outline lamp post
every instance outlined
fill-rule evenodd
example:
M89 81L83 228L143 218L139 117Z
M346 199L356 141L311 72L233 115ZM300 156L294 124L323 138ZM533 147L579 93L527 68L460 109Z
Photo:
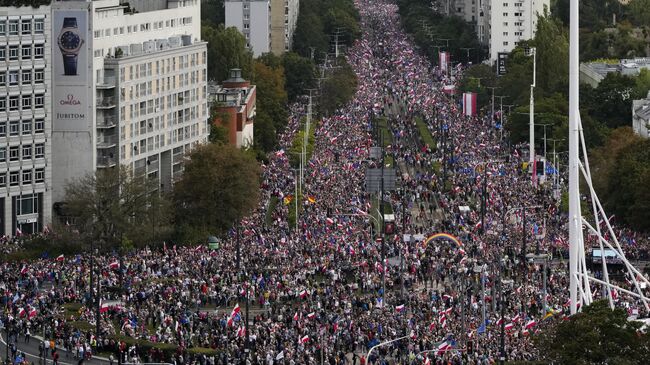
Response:
M410 336L406 335L398 338L380 343L370 348L368 352L366 357L367 361L366 363L369 363L370 359L370 356L375 349L379 347L387 345L395 342L409 337Z
M534 89L536 85L536 47L532 47L527 51L528 55L533 57L533 78L532 83L530 86L530 96L529 119L529 134L530 132L529 141L529 161L531 172L532 170L532 164L535 158L534 139Z

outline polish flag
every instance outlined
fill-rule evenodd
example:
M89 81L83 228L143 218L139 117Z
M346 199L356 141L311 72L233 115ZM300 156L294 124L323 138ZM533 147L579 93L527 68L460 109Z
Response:
M514 328L514 324L512 323L507 323L504 327L505 331L509 331L513 329Z
M438 344L437 351L438 349L437 354L440 355L441 355L451 347L446 341L444 342L442 342L439 346Z
M499 326L504 322L504 319L503 318L499 318L501 319L497 320L496 325Z
M24 317L27 313L25 309L21 307L22 308L19 308L18 312L18 316L20 317Z
M113 269L117 269L121 266L120 265L118 261L114 261L109 264L109 268L115 270Z
M302 299L306 298L308 294L306 290L303 289L299 294L300 298Z
M448 300L453 298L449 295L446 294L442 296L443 301L444 300Z
M299 319L299 317L298 312L296 312L293 317L293 318L294 321L298 321Z
M399 305L395 307L395 310L399 313L403 311L405 307L405 305L403 304L401 305Z
M23 266L20 272L21 275L25 275L28 271L27 265L23 265Z
M37 315L37 310L35 308L31 307L28 314L28 318L31 319Z
M410 333L410 338L414 340L417 339L417 336L415 332L414 331L413 329Z
M100 313L104 313L108 311L109 310L109 306L103 303L102 303L100 307Z
M338 321L334 323L333 326L333 332L337 332L338 330L339 325Z
M433 331L435 328L435 322L431 322L431 324L429 326L429 331Z
M306 335L300 338L300 343L304 344L310 341L308 340L310 339L308 335Z
M58 262L63 262L64 260L64 255L62 254L60 255L56 258L57 263Z
M312 312L308 314L307 317L309 319L314 319L315 317L315 312Z
M275 154L276 157L280 157L284 156L285 152L282 148L281 150L277 151Z
M332 225L334 224L334 220L332 218L328 217L326 218L326 222L328 225Z
M535 320L531 320L527 322L525 326L526 329L529 329L535 326L536 324Z
M430 358L429 360L428 356L425 355L425 358L424 365L431 365Z
M23 234L20 228L16 227L16 236L20 237L20 236L24 235Z
M451 312L452 314L453 308L454 307L450 307L448 308L443 312L447 315L449 315Z
M512 317L512 322L516 322L515 323L520 321L520 319L521 319L519 314L517 314L513 319Z
M246 327L244 326L242 326L238 328L237 335L239 337L244 337L246 332Z
M523 329L522 334L524 336L528 336L529 334L529 333L528 329Z

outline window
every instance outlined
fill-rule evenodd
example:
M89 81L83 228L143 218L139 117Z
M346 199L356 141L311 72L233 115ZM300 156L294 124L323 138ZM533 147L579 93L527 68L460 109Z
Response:
M20 176L19 175L19 171L12 171L9 176L10 184L10 186L15 186L19 185L19 180Z
M37 158L44 158L45 150L44 152L45 147L44 143L36 143L34 149L34 157Z
M522 7L522 3L515 3L515 5L514 3L515 7Z
M23 96L22 97L22 110L31 109L32 105L32 100L31 95L25 95Z
M31 54L32 48L31 50L31 45L23 45L21 49L21 59L26 60L31 58Z
M44 133L44 123L45 123L44 119L36 119L34 123L34 132L37 134Z
M0 188L2 188L6 187L6 173L2 172L1 174L0 172Z
M508 36L508 32L503 32L503 36Z
M4 36L6 33L6 20L0 20L0 36Z
M503 22L503 26L508 26L508 22Z
M22 123L22 135L27 135L31 134L32 125L31 120L23 120Z
M45 174L44 168L38 168L34 170L34 182L37 183L43 183L44 181L44 172Z
M6 111L6 98L4 97L0 97L0 112L2 112Z
M31 23L31 19L22 19L21 24L21 34L24 35L30 35L31 33L31 29L32 25Z
M6 162L6 147L0 147L0 162Z
M38 109L39 109L43 108L44 104L44 94L36 94L34 97L34 107Z
M44 34L44 19L35 19L34 22L34 33L37 34Z
M31 184L32 182L32 171L30 170L23 170L22 173L22 184Z
M18 47L17 45L10 45L9 48L9 60L18 60L18 56L19 52Z
M2 61L6 60L6 49L5 45L0 45L0 61ZM1 32L0 34L2 34Z
M19 79L19 71L17 70L10 70L8 74L9 85L18 85Z
M19 106L19 97L17 96L10 96L9 101L9 107L10 111L13 111L18 110Z
M37 59L43 59L44 57L44 44L35 44L34 47L34 57Z
M514 32L514 35L517 36L522 36L522 32L518 31L519 32Z
M504 46L508 46L508 41L504 41L503 44Z
M95 30L94 33L94 37L95 39L100 38L100 34L101 34L99 30Z
M31 83L32 73L31 75L31 70L27 69L23 69L21 74L22 78L22 84L29 84Z
M522 13L520 12L515 12L514 15L515 16L520 17L518 16L522 16Z
M514 25L517 26L522 26L522 22L515 22Z
M503 7L508 7L508 3L503 3Z
M7 123L6 121L0 121L0 137L6 137L6 133Z
M40 84L44 83L44 70L42 69L36 69L34 72L34 81L36 84Z
M16 210L17 210L16 214L19 215L38 213L38 194L24 194L16 197ZM31 181L31 175L30 178Z
M23 145L22 150L22 158L23 160L27 160L31 159L32 155L32 148L31 144L26 144L28 145Z
M18 20L16 19L14 20L9 20L9 35L18 35Z
M19 146L11 146L9 149L9 157L10 161L15 161L19 160Z
M508 15L507 11L506 13L505 11L503 14L504 17L507 17Z

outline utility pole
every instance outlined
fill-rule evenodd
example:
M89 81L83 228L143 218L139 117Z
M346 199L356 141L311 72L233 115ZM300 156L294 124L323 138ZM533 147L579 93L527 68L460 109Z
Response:
M495 89L498 89L499 87L494 86L492 87L487 87L487 88L492 90L492 110L491 119L492 123L494 123L495 103Z
M379 228L381 243L381 264L383 269L382 272L382 297L383 302L384 306L386 302L385 281L385 274L387 269L385 259L386 252L385 252L384 225L384 177L385 155L385 149L383 143L383 131L380 130L381 133L380 138L380 143L382 155L381 156L381 182L380 205L381 223Z

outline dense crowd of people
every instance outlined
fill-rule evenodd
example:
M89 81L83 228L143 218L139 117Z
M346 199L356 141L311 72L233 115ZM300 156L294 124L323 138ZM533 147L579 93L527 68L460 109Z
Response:
M433 66L417 52L400 26L396 5L386 1L357 0L364 35L346 53L358 77L358 90L353 100L332 115L315 124L315 146L301 183L289 163L289 150L306 112L303 104L292 105L288 126L279 139L280 148L263 167L262 197L259 206L215 252L203 245L141 250L124 257L83 255L0 264L0 289L13 360L26 358L16 348L36 333L47 341L40 345L43 355L87 360L97 353L114 352L117 362L171 362L177 364L492 364L499 358L502 321L505 357L511 360L532 360L540 356L529 339L548 322L567 314L568 273L561 261L567 250L566 218L545 184L536 184L522 167L521 146L507 146L491 115L464 116L455 98L443 92L442 86L454 84L456 76ZM398 189L385 192L385 200L391 203L397 230L380 241L373 229L376 196L365 191L365 169L382 167L397 170ZM379 119L385 118L391 142L384 150L394 163L369 157L370 147L378 145ZM296 226L289 225L289 204L277 204L267 225L266 218L271 196L282 202L300 199ZM642 238L625 231L625 250L638 257L646 254ZM545 268L522 259L522 253L547 252L554 257ZM644 313L641 302L617 292L616 304ZM423 123L437 145L427 145L417 124ZM448 238L423 243L423 238L435 232L448 232ZM392 345L378 347L367 357L372 346L398 338ZM633 288L624 275L618 285ZM595 297L604 295L594 286ZM98 295L102 305L92 305ZM546 269L546 293L542 278ZM481 200L485 208L481 219Z

